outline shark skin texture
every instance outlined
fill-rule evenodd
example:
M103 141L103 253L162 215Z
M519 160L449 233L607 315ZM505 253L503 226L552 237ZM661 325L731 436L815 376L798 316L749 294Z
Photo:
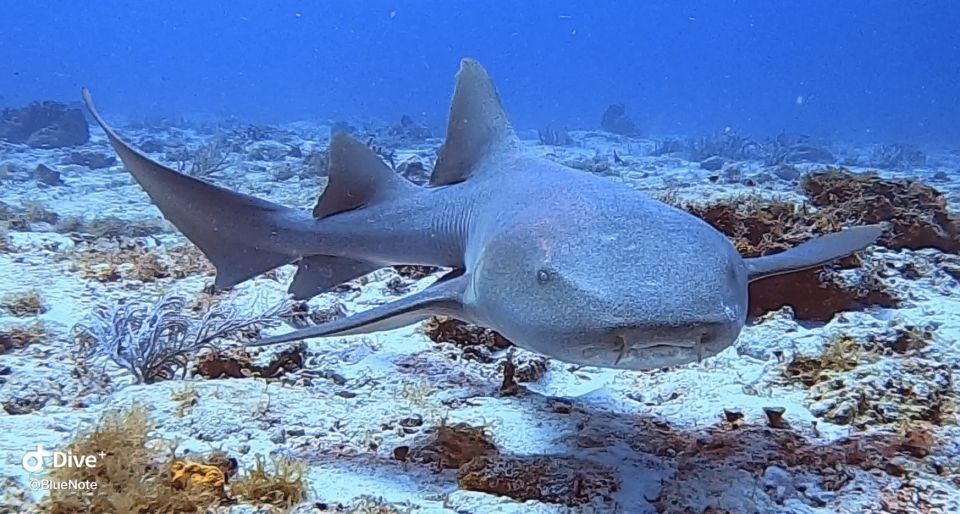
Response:
M648 197L626 185L524 154L491 78L478 62L464 58L457 74L446 139L427 187L419 187L393 172L372 150L343 133L330 138L329 181L312 214L232 191L177 172L150 159L124 142L99 115L86 88L82 98L125 166L168 220L204 252L217 269L216 288L228 288L287 263L298 267L288 291L295 299L308 299L349 280L388 265L413 264L448 267L454 270L422 291L342 319L253 342L255 346L305 339L370 333L402 327L439 314L492 328L521 348L574 364L638 370L677 366L715 355L735 342L747 318L748 282L765 277L821 265L865 248L881 235L882 225L861 226L826 235L779 254L743 259L725 235L688 213Z

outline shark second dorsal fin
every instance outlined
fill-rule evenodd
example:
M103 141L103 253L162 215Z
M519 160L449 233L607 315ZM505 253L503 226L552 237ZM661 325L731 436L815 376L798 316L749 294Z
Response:
M416 187L388 167L373 150L346 134L341 132L333 135L329 145L328 183L313 210L314 218L321 218L337 213L358 208L399 194Z
M471 176L480 163L494 154L519 150L519 142L504 111L494 84L484 68L475 60L463 58L456 80L455 90L450 110L446 140L440 152L430 180L432 186L446 185L462 181Z

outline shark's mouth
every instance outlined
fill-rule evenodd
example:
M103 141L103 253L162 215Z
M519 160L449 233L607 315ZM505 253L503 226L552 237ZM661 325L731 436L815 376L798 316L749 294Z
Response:
M712 334L704 333L696 337L687 340L679 339L667 341L652 341L648 338L642 340L632 339L627 335L617 335L614 347L615 358L613 363L614 367L619 367L623 360L632 356L636 358L636 354L644 354L650 356L660 354L687 354L691 361L701 362L705 355L707 345L712 339Z
M733 343L738 332L737 328L725 323L710 324L685 327L620 329L581 347L581 352L573 359L585 365L637 370L662 368L696 362L700 362L705 358L715 355Z

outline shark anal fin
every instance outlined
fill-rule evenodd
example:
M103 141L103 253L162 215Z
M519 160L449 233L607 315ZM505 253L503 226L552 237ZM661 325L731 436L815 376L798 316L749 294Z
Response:
M354 278L364 275L378 269L378 266L361 261L344 258L320 255L307 257L299 261L297 271L287 291L292 294L295 300L305 300L327 291Z
M317 337L341 336L371 333L396 329L428 318L433 315L444 315L462 319L465 317L462 306L462 295L469 281L468 276L455 271L419 292L353 315L316 326L298 330L277 336L262 339L252 343L247 346L264 346Z
M430 186L448 185L466 180L479 165L491 156L503 152L519 150L519 141L509 122L494 84L484 68L475 60L463 58L456 80L455 90L450 109L446 140L440 152L430 180Z
M172 223L207 256L217 269L215 287L220 288L230 287L262 273L294 261L297 257L294 252L282 250L276 239L279 228L313 222L305 214L265 200L232 191L183 174L155 162L123 141L97 112L88 89L83 89L83 99L90 113L106 134L110 143L127 169L146 192L167 220Z
M357 208L402 194L417 187L389 168L372 149L346 134L338 131L331 138L329 148L328 183L313 211L314 218L321 218L337 213Z

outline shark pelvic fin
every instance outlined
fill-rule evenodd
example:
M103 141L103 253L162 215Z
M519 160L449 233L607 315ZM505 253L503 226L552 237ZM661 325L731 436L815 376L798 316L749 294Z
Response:
M332 256L318 255L304 258L298 262L298 269L288 289L295 300L306 300L333 288L348 281L371 272L380 267L366 262Z
M854 227L822 236L806 242L798 246L779 253L753 258L745 259L748 272L748 279L752 281L770 276L806 269L818 266L854 253L865 248L873 243L883 232L884 226L879 224Z
M331 138L329 148L328 183L313 211L314 218L321 218L341 212L354 209L402 194L416 186L399 175L387 166L373 150L345 133L337 132Z
M477 167L492 155L519 150L519 141L509 122L494 84L484 68L475 60L463 58L456 80L456 84L450 110L446 140L440 152L430 180L430 186L447 185L463 181L473 174Z

